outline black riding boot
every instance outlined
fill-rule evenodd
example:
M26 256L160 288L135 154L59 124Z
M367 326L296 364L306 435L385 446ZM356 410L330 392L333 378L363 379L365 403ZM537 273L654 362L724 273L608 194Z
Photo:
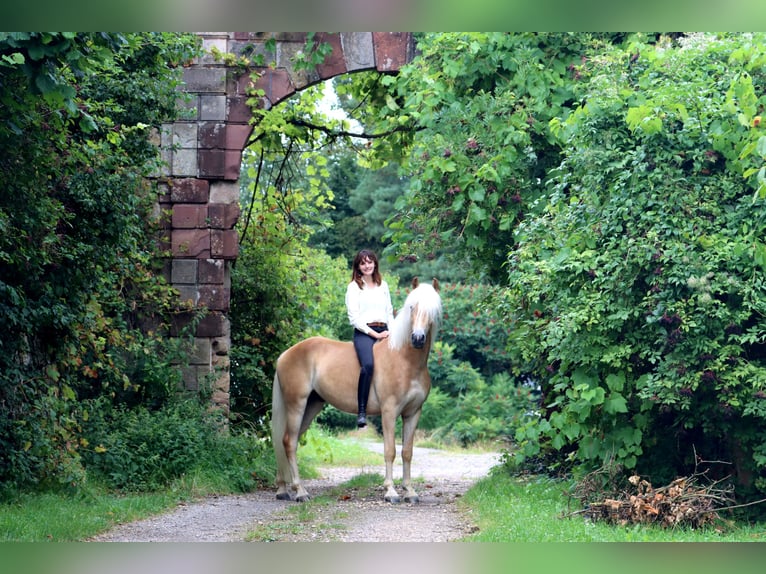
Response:
M371 378L363 369L360 374L358 386L358 417L357 424L358 428L363 428L367 426L366 415L366 408L369 394Z

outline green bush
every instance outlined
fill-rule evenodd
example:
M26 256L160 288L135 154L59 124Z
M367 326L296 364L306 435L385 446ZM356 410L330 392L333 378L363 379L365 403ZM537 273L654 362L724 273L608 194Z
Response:
M176 296L158 276L157 229L152 215L157 190L145 179L156 170L161 155L149 134L177 117L178 87L183 63L197 53L198 38L189 34L155 34L4 32L0 34L0 85L0 289L0 473L0 490L78 483L81 467L79 462L81 401L98 395L115 396L127 389L152 401L165 393L167 369L154 373L155 362L133 372L134 358L150 357L163 350L162 342Z
M89 474L111 488L134 491L158 489L198 467L201 461L207 458L212 437L221 430L217 427L220 415L208 414L195 400L178 400L153 411L141 406L130 408L119 406L114 407L102 400L95 400L85 422L83 435L88 445L82 452L83 463Z
M585 103L554 127L565 150L565 159L550 179L551 195L543 215L526 219L517 230L518 248L510 255L509 295L505 309L513 324L511 347L518 369L540 381L544 399L542 416L520 429L516 436L525 454L534 456L551 450L587 466L599 466L611 460L651 477L656 484L703 469L718 477L733 474L741 494L766 491L765 435L766 359L764 308L766 259L763 179L742 177L763 169L764 136L759 114L766 104L766 77L762 66L753 64L765 57L762 45L725 37L693 37L682 49L636 45L632 49L642 55L636 66L628 65L630 51L615 51L581 67Z
M509 331L506 321L498 311L497 299L504 292L500 287L484 284L443 284L440 289L444 307L443 323L439 338L442 342L453 346L453 353L459 359L467 362L484 376L488 377L497 373L509 371L511 367L510 359L506 349Z
M512 437L527 414L536 408L536 400L531 387L521 384L507 373L498 373L487 380L467 362L455 359L453 345L437 342L429 366L433 383L431 392L424 406L419 426L425 430L429 430L435 438L458 443L464 446L480 441L487 441Z

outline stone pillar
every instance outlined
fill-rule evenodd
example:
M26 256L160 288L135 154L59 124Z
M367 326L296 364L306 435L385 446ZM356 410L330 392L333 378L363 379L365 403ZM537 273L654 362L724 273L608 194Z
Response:
M248 124L249 114L232 118L230 103L230 72L222 62L216 62L209 52L214 47L225 53L229 46L229 33L207 34L202 36L205 55L184 71L184 118L163 128L160 143L166 168L159 178L161 207L169 216L167 237L171 258L168 280L179 291L180 302L197 308L204 307L207 313L196 328L193 351L183 372L183 385L186 390L198 390L204 385L212 385L212 402L227 411L229 403L230 295L230 264L238 255L238 237L234 228L239 216L239 171L242 151L252 129ZM192 318L191 313L178 319L171 335L177 335Z

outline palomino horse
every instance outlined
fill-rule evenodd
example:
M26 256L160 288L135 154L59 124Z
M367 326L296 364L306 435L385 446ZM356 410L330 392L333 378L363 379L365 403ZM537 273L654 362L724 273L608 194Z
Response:
M373 348L375 367L367 409L369 415L381 415L384 445L386 502L400 502L393 481L393 464L396 452L395 435L396 420L400 415L403 421L402 434L403 485L406 502L418 502L418 496L410 484L411 463L415 431L423 404L429 394L431 381L427 368L428 356L441 319L441 299L438 293L438 283L434 278L433 285L420 284L414 279L412 290L389 330L388 340L377 343ZM272 401L272 437L277 465L277 499L291 500L289 489L294 490L297 502L310 499L299 478L296 454L299 439L326 402L347 413L357 413L357 389L360 367L352 342L341 342L322 337L312 337L298 343L282 353L277 362Z

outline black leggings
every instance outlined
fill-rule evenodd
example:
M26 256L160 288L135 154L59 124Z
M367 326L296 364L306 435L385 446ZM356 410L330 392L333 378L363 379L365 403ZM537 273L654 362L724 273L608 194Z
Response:
M374 370L373 346L378 340L360 331L355 329L353 339L354 347L361 367L358 385L358 401L359 411L366 411L366 407L369 395L372 377ZM370 327L377 332L381 332L388 329L386 327Z

